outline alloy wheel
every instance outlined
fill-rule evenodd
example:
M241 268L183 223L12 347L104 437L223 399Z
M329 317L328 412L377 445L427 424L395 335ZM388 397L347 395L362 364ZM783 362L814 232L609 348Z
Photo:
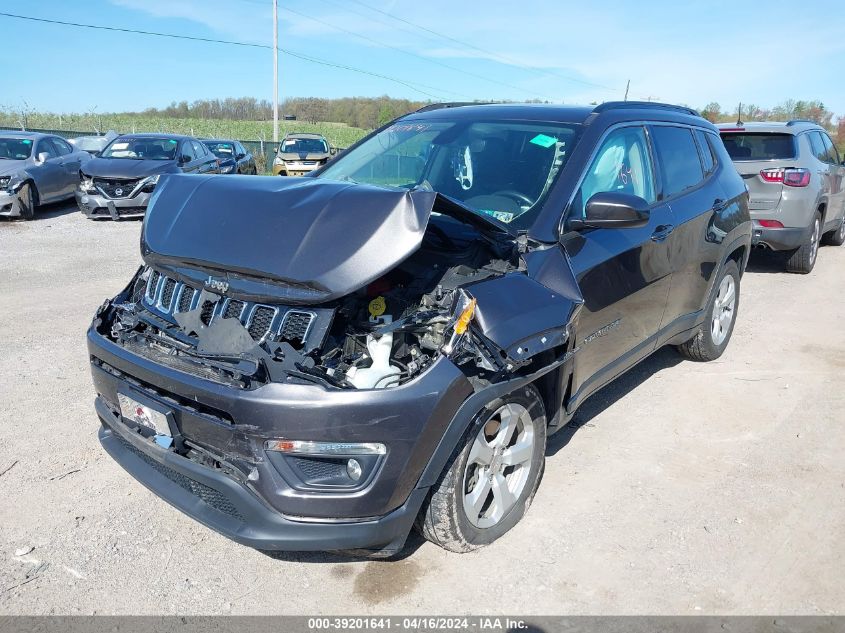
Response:
M721 345L728 335L734 316L736 304L736 284L732 275L726 275L721 282L713 306L711 324L711 336L713 343L717 346Z
M471 447L464 473L463 489L463 506L468 520L477 528L489 528L501 521L516 504L528 481L534 451L535 433L530 413L524 406L510 402L496 410L481 426Z
M811 237L809 261L811 267L814 263L818 252L820 237L820 220L817 216L814 221L813 230Z

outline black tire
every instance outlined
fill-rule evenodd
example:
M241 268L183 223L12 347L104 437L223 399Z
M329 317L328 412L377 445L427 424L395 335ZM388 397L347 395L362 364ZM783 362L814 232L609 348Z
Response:
M465 552L475 550L491 543L511 529L522 518L529 507L539 484L545 464L546 430L546 415L541 397L533 385L528 385L490 403L478 414L465 435L452 454L437 482L433 487L418 517L416 527L426 539L450 551ZM481 477L479 466L470 462L470 453L476 440L481 434L498 439L498 432L503 429L501 416L495 417L507 405L519 405L505 411L520 411L520 406L527 414L518 416L521 431L516 422L512 440L507 446L524 443L530 428L531 435L530 458L523 466L502 466L501 461L494 467L495 479L519 486L519 494L509 491L515 501L493 525L480 527L472 522L464 506L464 498L478 486L492 482L494 476ZM482 500L490 500L486 512L492 512L498 498L491 487ZM476 521L493 521L488 517L476 517ZM491 433L491 426L498 422L496 433ZM466 485L474 486L467 491Z
M31 182L27 182L22 185L17 194L19 204L21 220L32 220L35 215L35 210L38 204L38 198L37 191Z
M829 232L824 235L822 239L822 244L833 246L841 246L845 241L845 217L841 222L838 229Z
M720 357L728 346L737 317L740 301L740 278L738 266L734 260L728 260L723 267L720 275L715 284L706 308L706 316L704 322L696 329L695 334L691 339L677 346L677 351L687 359L700 362L712 361ZM734 300L729 323L722 326L717 335L714 330L718 302L720 314L724 314L725 306L720 298L720 291L723 287L723 281L729 276L733 279Z
M817 260L819 245L821 234L822 220L821 215L818 211L814 216L809 232L809 240L805 240L803 245L789 254L786 263L786 270L791 273L804 274L810 273L813 269Z

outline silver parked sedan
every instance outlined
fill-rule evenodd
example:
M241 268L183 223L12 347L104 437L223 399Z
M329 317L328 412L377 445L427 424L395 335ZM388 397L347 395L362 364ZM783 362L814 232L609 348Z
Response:
M0 216L15 217L31 219L39 205L74 197L79 178L80 167L91 158L87 152L76 149L65 140L57 136L31 132L1 131L0 136Z

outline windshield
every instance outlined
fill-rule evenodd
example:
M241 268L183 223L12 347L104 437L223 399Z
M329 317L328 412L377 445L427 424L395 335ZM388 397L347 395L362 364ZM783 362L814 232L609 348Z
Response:
M748 161L780 159L792 159L796 157L794 138L792 134L772 133L722 133L721 136L728 153L733 160L744 160Z
M177 139L138 137L121 137L116 139L102 152L101 157L119 159L152 160L175 160L178 143Z
M313 138L285 138L279 150L279 153L328 153L328 147L325 139Z
M29 158L31 154L33 141L31 139L9 138L0 138L0 159L23 160Z
M219 158L234 158L235 152L233 144L228 142L204 142L207 147Z
M571 152L578 126L572 124L514 121L491 122L404 120L392 125L334 161L318 177L408 189L418 188L436 191L459 201L474 211L491 216L516 228L528 228L536 215L532 212L544 198Z

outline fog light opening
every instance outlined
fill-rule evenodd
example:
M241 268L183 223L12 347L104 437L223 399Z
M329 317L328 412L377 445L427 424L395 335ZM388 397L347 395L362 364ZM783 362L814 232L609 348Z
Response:
M355 459L349 459L347 463L347 473L353 481L359 481L362 475L362 468L359 462Z

